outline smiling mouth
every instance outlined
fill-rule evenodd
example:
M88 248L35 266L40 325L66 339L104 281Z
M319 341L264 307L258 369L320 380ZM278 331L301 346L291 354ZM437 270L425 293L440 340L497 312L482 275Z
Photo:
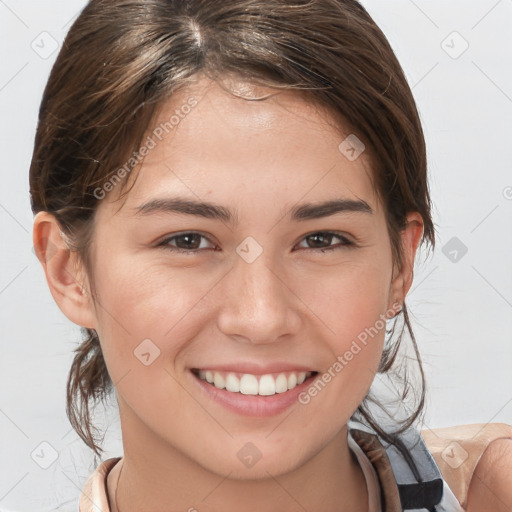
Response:
M224 372L212 370L201 370L194 367L191 371L196 377L210 384L218 389L224 389L230 392L246 395L270 396L289 391L308 380L312 379L319 373L315 371L296 371L275 373L271 374L257 375L246 373L228 372Z

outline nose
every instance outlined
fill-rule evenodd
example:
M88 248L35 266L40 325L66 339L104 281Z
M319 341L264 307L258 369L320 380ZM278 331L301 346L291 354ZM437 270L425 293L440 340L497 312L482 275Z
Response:
M264 251L255 261L248 263L239 257L235 258L234 266L223 281L222 300L218 317L218 327L225 335L248 343L259 344L267 344L289 335L293 335L299 332L301 321L299 309L301 302L293 293L293 283L289 282L291 276L271 261Z

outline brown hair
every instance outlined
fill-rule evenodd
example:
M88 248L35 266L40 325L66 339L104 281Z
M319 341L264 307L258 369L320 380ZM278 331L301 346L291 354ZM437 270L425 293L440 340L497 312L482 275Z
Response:
M72 26L54 65L42 99L30 173L30 193L33 212L46 211L54 215L77 252L89 276L93 276L88 253L97 198L94 193L137 149L159 105L201 72L213 80L232 74L257 84L300 91L312 102L322 106L363 141L371 157L374 187L384 205L394 261L401 267L402 260L400 232L408 212L419 211L424 221L423 241L434 247L435 236L428 185L424 135L415 102L400 65L388 41L364 8L355 0L106 0L91 0ZM75 431L98 456L103 452L93 436L89 405L109 396L113 386L105 364L96 331L82 328L85 339L77 348L67 382L67 415ZM368 407L370 401L379 404L369 393L355 412L390 444L418 418L424 407L425 377L405 304L395 319L384 347L379 372L391 373L407 325L417 359L421 380L418 405L394 433L382 429ZM405 366L396 373L402 387L400 399L406 399L410 388ZM400 316L404 324L395 343L392 338Z

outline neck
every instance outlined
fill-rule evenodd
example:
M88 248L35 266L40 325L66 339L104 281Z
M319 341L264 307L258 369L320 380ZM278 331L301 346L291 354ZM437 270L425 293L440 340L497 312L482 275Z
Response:
M347 438L347 425L318 453L304 464L291 471L256 480L236 480L207 470L161 439L133 429L123 429L124 454L121 470L111 476L118 482L109 481L111 512L158 511L173 512L177 511L204 512L259 512L263 510L270 512L289 512L299 510L323 510L341 512L368 512L368 496L365 478L355 456L349 448Z

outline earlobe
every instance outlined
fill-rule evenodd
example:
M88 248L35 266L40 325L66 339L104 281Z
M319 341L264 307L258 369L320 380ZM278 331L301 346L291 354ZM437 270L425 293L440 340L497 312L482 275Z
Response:
M81 268L78 254L69 247L69 243L64 233L61 232L60 226L55 216L47 212L40 212L34 217L33 237L34 251L43 267L51 294L59 307L69 320L82 327L95 328L95 319L93 305L87 277Z
M398 302L403 303L408 292L412 284L415 256L423 235L424 223L421 215L417 212L411 212L407 214L406 227L400 232L403 254L402 268L400 270L395 264L391 286L390 300L392 304Z

